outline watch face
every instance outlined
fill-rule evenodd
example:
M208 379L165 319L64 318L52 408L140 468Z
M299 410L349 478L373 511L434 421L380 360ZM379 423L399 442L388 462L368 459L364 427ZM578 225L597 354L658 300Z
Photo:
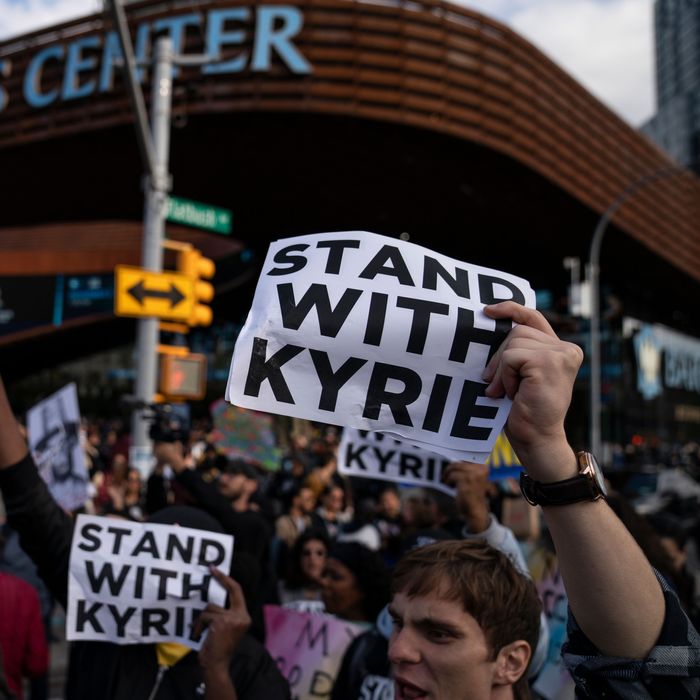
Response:
M598 491L602 496L607 497L607 491L603 472L594 456L587 452L580 452L578 456L582 474L588 475L594 482Z

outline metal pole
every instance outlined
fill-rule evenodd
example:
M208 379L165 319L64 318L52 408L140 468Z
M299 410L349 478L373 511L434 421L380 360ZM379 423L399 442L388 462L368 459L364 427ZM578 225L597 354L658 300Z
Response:
M137 78L137 67L125 13L121 0L107 0L115 28L119 37L123 58L123 74L127 89L127 94L130 100L134 114L137 140L144 167L148 175L154 175L156 156L152 138L148 128L148 120L142 91Z
M600 327L600 289L599 284L600 266L600 254L603 237L610 222L620 207L640 190L657 180L687 172L683 167L673 165L662 168L632 182L613 202L599 219L591 241L587 271L587 277L589 281L591 306L590 313L590 386L589 419L590 450L598 459L602 459L601 399L602 369Z
M156 41L152 83L151 112L151 132L154 155L154 172L144 177L146 190L142 252L142 268L161 273L163 258L164 220L169 187L168 160L169 151L172 84L171 80L173 60L172 42L169 36L161 36ZM157 349L159 333L159 321L156 317L138 320L136 348L137 358L135 396L138 402L151 403L157 388ZM148 424L140 407L132 415L132 445L136 451L151 452L152 444L148 434Z

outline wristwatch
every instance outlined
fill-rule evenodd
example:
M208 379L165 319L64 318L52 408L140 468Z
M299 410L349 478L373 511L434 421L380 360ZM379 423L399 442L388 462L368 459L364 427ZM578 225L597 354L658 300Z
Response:
M580 451L577 455L579 474L571 478L555 482L545 483L533 480L524 472L520 475L520 486L523 496L531 505L552 506L560 506L585 501L595 501L607 496L603 473L594 456L590 452Z

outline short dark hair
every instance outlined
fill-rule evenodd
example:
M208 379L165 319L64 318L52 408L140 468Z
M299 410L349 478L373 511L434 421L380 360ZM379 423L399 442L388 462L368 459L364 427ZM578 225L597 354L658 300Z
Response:
M357 585L363 596L361 605L365 620L373 622L389 601L390 595L390 576L389 571L380 554L357 542L335 542L328 554L328 559L335 559L348 568L356 579Z
M540 615L542 608L536 589L532 581L518 570L507 555L480 540L444 540L413 549L398 562L392 578L392 595L401 592L411 597L427 595L438 590L446 599L461 603L464 610L476 619L485 636L494 661L501 648L517 640L526 640L534 653L539 636Z

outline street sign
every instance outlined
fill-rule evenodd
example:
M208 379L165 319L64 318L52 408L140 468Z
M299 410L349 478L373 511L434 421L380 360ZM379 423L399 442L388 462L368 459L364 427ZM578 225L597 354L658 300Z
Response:
M119 316L142 317L155 317L163 319L187 321L192 313L194 302L194 291L192 281L184 275L168 272L154 272L135 267L119 265L115 269L115 314Z
M174 197L169 197L166 219L174 223L178 223L205 230L228 235L232 229L232 212L226 209L213 206L186 199Z

